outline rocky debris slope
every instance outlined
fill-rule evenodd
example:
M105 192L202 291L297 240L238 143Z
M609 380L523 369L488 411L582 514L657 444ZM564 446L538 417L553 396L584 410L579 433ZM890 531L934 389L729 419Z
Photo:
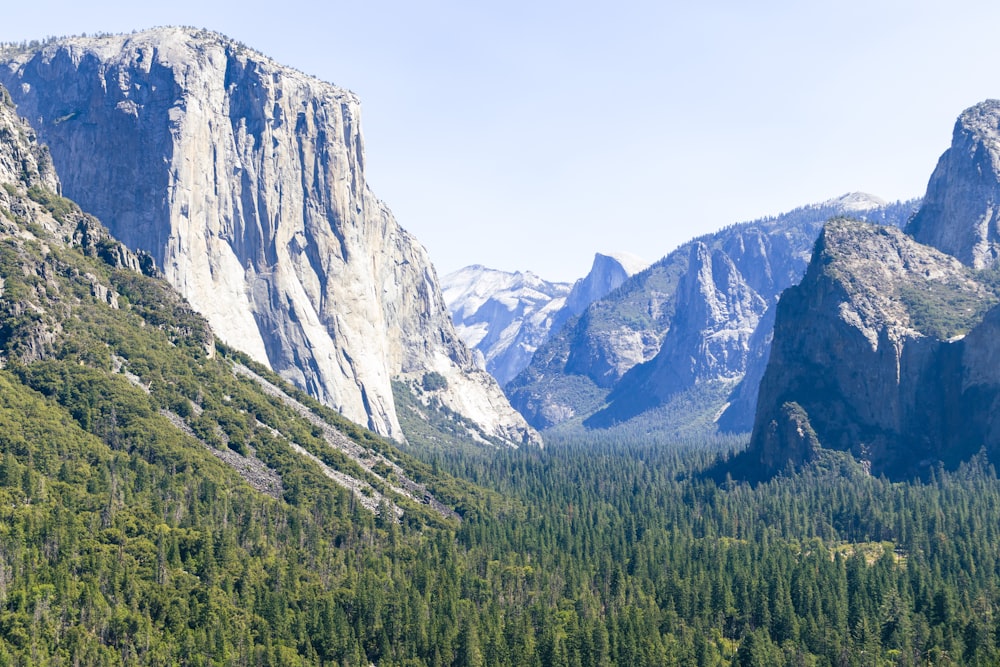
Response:
M604 428L645 415L660 428L679 431L714 429L717 424L737 433L751 431L758 382L768 355L774 303L782 290L798 282L807 265L816 238L825 220L845 213L892 226L904 225L915 207L914 202L888 203L858 192L778 216L735 225L689 242L625 282L611 294L595 302L538 350L530 366L504 388L513 403L537 429L579 420L592 428Z
M918 243L897 229L837 220L826 225L802 283L785 291L778 305L770 360L760 388L757 414L749 454L753 463L772 473L808 460L818 447L848 451L876 472L898 477L925 473L940 460L952 467L983 447L1000 454L1000 425L995 416L1000 405L1000 348L996 345L999 316L996 275L979 273L936 249Z
M252 487L258 491L280 500L283 496L284 490L281 477L258 458L255 450L248 448L246 454L241 454L229 449L218 449L201 439L182 417L168 410L162 409L158 412L164 417L175 427L194 440L200 443L211 453L233 469ZM222 433L224 441L229 439Z
M0 78L51 153L67 194L104 221L131 248L149 252L168 279L211 324L217 335L357 422L395 439L403 439L390 386L394 378L436 372L450 380L442 402L496 437L514 444L539 442L538 436L510 407L494 380L475 368L474 359L454 331L426 251L397 224L387 207L375 197L366 182L359 102L354 94L283 66L218 34L190 29L160 28L130 35L56 40L37 50L3 52Z
M342 453L377 480L397 494L415 501L429 504L433 510L447 518L460 518L457 514L434 497L425 486L412 480L398 464L381 454L358 444L333 427L307 407L280 388L242 364L234 364L234 374L249 378L260 386L267 394L276 398L292 409L319 431L328 446ZM377 508L385 498L367 483L335 471L325 471L326 475L353 491L362 503ZM401 510L395 508L396 513L401 515Z

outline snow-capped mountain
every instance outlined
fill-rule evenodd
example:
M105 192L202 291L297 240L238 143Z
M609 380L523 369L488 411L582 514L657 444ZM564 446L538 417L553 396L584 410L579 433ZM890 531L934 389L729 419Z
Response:
M573 284L547 281L530 272L506 272L477 265L466 267L442 278L443 293L458 334L467 345L481 353L487 370L503 385L515 376L529 364L536 349L573 316L580 314L594 301L605 296L647 265L642 259L627 253L597 254L589 274Z

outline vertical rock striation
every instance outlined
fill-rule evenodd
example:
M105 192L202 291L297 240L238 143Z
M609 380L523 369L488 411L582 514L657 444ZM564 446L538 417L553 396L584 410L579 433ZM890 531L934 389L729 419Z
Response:
M841 214L899 227L912 213L914 202L887 203L864 193L851 193L835 199L797 209L777 217L738 224L688 242L623 283L614 292L592 304L538 349L530 365L504 388L513 403L537 428L548 428L580 417L590 427L603 428L644 415L646 429L654 427L681 434L714 429L743 433L751 431L758 385L769 355L774 304L782 290L799 281L807 265L815 241L825 221Z
M993 265L1000 254L1000 100L988 100L972 107L961 114L954 128L952 145L941 157L930 179L921 208L906 228L907 233L921 243L932 246L957 258L970 267L981 268Z
M849 451L876 471L895 476L924 474L939 462L951 468L984 448L994 463L1000 461L1000 347L1000 295L996 261L1000 243L1000 101L988 100L962 112L955 126L952 144L940 159L930 179L921 208L905 228L906 234L840 222L825 227L803 282L783 293L777 312L771 355L761 384L749 459L768 473L799 462L815 448L796 443L788 416L794 413L796 424L808 423L821 447Z
M433 371L449 379L441 402L477 423L488 434L515 443L537 441L537 436L510 407L492 378L475 367L472 356L455 334L426 251L402 228L366 184L359 103L354 94L290 69L215 33L179 28L161 28L126 36L61 39L34 52L5 52L0 73L19 109L49 146L67 195L103 220L126 245L151 253L169 281L209 320L218 337L271 367L351 419L390 437L404 439L395 408L391 380Z
M664 404L671 396L702 383L716 383L730 386L744 376L750 350L749 341L768 304L747 282L728 254L720 250L711 251L704 243L696 241L691 247L687 270L679 279L675 314L658 353L654 358L629 370L609 395L609 405L584 423L591 426L602 426L629 419L652 407Z

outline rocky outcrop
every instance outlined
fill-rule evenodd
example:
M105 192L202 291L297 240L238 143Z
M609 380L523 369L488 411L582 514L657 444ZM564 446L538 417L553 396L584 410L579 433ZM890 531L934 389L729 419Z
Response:
M907 235L841 222L826 227L803 283L785 292L778 307L771 355L761 385L749 459L766 473L803 462L802 450L774 434L782 432L782 406L796 401L823 448L848 451L870 465L872 471L895 476L921 475L940 463L951 468L984 448L995 463L1000 456L1000 347L1000 311L995 267L1000 245L1000 101L990 100L963 111L956 124L951 147L941 156L920 209L906 227Z
M570 318L581 314L592 303L603 298L619 287L628 279L646 268L650 263L629 253L619 252L606 254L596 253L590 270L586 276L574 283L558 319L557 324L559 328Z
M984 447L994 453L1000 452L1000 421L993 417L1000 397L996 336L1000 318L994 287L956 259L917 242L895 229L839 220L826 225L802 283L785 291L778 305L770 359L760 389L750 455L764 470L779 471L789 464L799 465L813 448L812 438L790 437L794 431L812 429L823 448L847 451L870 464L872 472L896 476L921 474L940 461L952 466ZM792 426L787 405L797 405Z
M786 402L779 407L773 417L763 425L759 437L760 461L765 469L777 471L790 462L804 462L813 460L822 447L806 413L801 406L793 402Z
M21 183L27 187L40 187L57 194L61 191L61 186L52 164L48 149L37 144L35 133L32 128L17 117L15 106L8 92L0 87L0 182L10 184Z
M656 425L672 431L686 430L696 421L701 429L719 427L729 431L748 432L752 426L758 384L767 360L773 316L771 310L782 290L799 281L808 263L815 240L825 220L843 213L896 227L905 223L916 206L913 201L889 204L867 194L853 193L821 203L797 209L781 216L738 224L689 242L619 286L610 296L596 301L537 351L530 366L504 388L513 403L535 427L545 428L580 417L593 427L605 427L656 409Z
M359 101L352 93L297 72L212 32L164 28L126 36L60 39L35 52L5 52L0 78L10 89L18 108L48 145L67 194L104 221L129 247L148 251L170 281L210 323L220 338L268 365L351 419L391 437L402 439L390 381L436 372L450 381L441 403L479 424L487 433L514 443L537 442L536 435L510 407L493 379L475 367L473 356L456 336L426 252L395 220L366 184Z
M959 259L967 265L979 268L993 265L1000 254L1000 100L988 100L963 112L955 125L952 145L941 157L930 179L922 207L905 230L918 241L937 248Z

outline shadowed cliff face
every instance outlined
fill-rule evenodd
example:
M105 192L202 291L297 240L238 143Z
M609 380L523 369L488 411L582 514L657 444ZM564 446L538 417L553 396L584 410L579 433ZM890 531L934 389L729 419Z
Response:
M784 292L777 311L771 355L760 388L754 430L748 456L766 472L799 462L816 448L797 447L782 406L795 402L798 424L805 418L824 448L845 450L870 463L873 471L895 476L921 475L940 463L952 467L984 448L994 462L1000 460L1000 315L996 258L1000 252L1000 101L988 100L963 112L956 123L951 147L940 157L921 207L902 234L842 221L826 226L802 283Z
M676 312L658 353L651 361L636 366L627 372L609 396L609 406L584 422L589 426L599 426L629 419L652 407L665 403L671 396L704 382L725 384L740 380L745 372L750 349L749 340L768 304L746 281L728 254L720 250L710 251L704 243L696 242L691 247L688 269L678 283Z
M35 53L4 54L9 63L0 72L20 110L50 147L67 195L104 220L118 238L153 255L167 278L210 322L221 339L251 354L355 421L397 439L403 438L393 400L390 381L437 371L449 381L441 402L477 423L486 434L516 443L537 441L537 436L509 406L494 381L475 367L471 355L456 337L426 251L399 226L365 181L359 102L354 94L296 72L211 32L166 28L128 36L58 41Z
M789 463L799 464L816 448L788 435L811 428L823 448L850 451L856 458L870 462L872 472L903 477L925 473L940 461L952 467L985 446L992 454L1000 453L1000 439L992 415L1000 396L996 336L1000 316L993 284L954 258L916 242L898 230L839 220L826 226L802 283L785 291L779 303L770 358L761 386L750 451L765 470L779 471ZM800 407L789 413L791 403Z

